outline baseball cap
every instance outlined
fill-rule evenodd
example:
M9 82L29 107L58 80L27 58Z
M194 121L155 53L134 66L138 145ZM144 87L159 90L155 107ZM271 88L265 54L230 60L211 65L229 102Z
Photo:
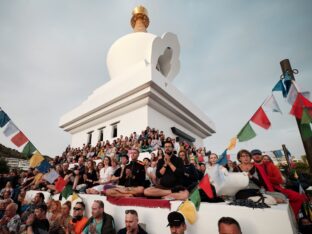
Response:
M185 224L185 220L182 214L176 211L172 211L174 212L169 213L168 218L167 216L168 222L169 222L167 226L180 226L181 224Z

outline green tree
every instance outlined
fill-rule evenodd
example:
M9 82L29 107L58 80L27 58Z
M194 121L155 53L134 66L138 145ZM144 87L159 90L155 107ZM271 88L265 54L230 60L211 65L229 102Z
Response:
M0 173L3 174L9 173L10 169L6 161L2 158L0 158Z

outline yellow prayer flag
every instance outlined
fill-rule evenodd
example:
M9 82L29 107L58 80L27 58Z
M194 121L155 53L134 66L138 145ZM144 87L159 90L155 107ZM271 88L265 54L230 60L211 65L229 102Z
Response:
M233 137L230 141L230 142L227 148L229 150L231 150L235 148L237 141L237 137Z
M71 200L72 202L79 198L78 194L74 192L72 195Z
M39 153L41 152L35 151L32 157L30 158L29 163L30 167L34 168L40 165L40 164L44 159L44 157Z
M178 211L181 212L190 224L194 224L196 222L197 218L197 214L196 209L194 205L191 201L187 200L186 200L179 206Z

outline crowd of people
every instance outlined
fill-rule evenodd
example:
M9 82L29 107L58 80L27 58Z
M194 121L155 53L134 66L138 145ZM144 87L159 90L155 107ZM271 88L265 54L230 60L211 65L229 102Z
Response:
M80 148L67 147L63 154L50 160L51 167L63 178L73 191L78 193L97 194L115 197L149 197L173 200L186 200L192 191L197 188L199 181L208 173L214 193L214 198L207 197L205 193L200 190L202 201L215 202L224 200L223 194L219 194L217 189L226 174L231 173L245 173L249 179L248 185L236 193L236 199L248 199L248 197L265 195L273 198L276 203L284 203L288 200L296 218L307 227L311 227L312 219L301 209L304 203L308 204L306 196L284 186L285 180L277 166L276 167L268 155L262 155L261 150L240 150L237 155L237 162L229 160L225 166L217 164L218 156L202 147L197 148L189 142L165 136L164 132L148 127L139 134L134 132L129 136L121 136L112 142L108 141L97 142L96 146L84 145ZM52 194L58 193L55 183L49 183L37 168L31 168L27 171L12 170L10 175L0 177L0 217L1 233L54 233L58 232L71 233L116 233L113 217L104 212L104 205L102 201L93 201L91 218L84 217L85 204L81 202L76 203L71 214L72 205L70 201L61 205L60 201L50 200L45 204L43 194L38 192L31 203L25 200L26 190L35 190L48 191ZM126 227L117 233L147 233L139 226L135 225L139 217L135 210L128 210L125 221ZM139 158L140 154L148 152L142 162ZM132 227L136 227L134 232L128 232Z

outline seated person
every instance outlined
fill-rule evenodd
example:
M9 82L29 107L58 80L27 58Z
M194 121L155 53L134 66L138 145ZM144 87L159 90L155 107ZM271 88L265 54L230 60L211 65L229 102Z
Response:
M73 217L68 226L68 232L70 233L81 234L88 220L88 218L84 216L85 208L85 204L82 202L77 202L75 205L74 209L73 207Z
M49 222L46 217L47 209L47 208L46 204L43 203L38 205L35 208L34 213L30 214L27 220L26 221L26 228L27 234L39 234L48 232L50 227Z
M117 234L129 234L127 233L136 234L147 234L147 232L139 225L139 221L137 211L135 210L126 210L125 213L125 223L126 227L122 229L119 230Z
M156 172L156 175L159 180L159 185L152 187L150 187L144 190L144 195L148 197L159 197L167 199L172 199L183 200L188 198L189 193L186 188L181 185L183 185L184 167L182 159L177 157L173 154L174 146L171 141L166 141L164 145L165 149L165 153L164 158L158 160Z
M182 159L184 166L184 171L183 182L183 186L187 188L190 193L197 185L198 183L198 171L193 164L190 163L187 156L185 151L181 150L178 155Z
M257 166L260 171L262 167L263 172L267 175L269 181L272 185L274 190L283 194L289 199L290 206L291 206L296 218L298 218L298 214L300 209L302 205L306 200L306 196L295 191L289 189L285 189L282 185L284 182L280 171L273 163L269 161L263 162L263 156L261 151L257 149L251 151L252 157L256 166Z
M114 220L112 216L104 212L104 205L103 201L97 200L95 200L92 205L92 217L89 218L83 230L82 234L97 233L114 234L116 233Z
M11 203L13 203L13 201L10 196L11 196L11 192L9 190L5 190L3 194L3 198L1 199L0 200L0 219L2 218L5 212L7 206Z
M98 183L100 185L98 185L86 190L87 193L90 194L100 194L102 190L103 192L104 186L105 185L111 183L111 179L113 175L113 169L111 165L111 158L107 156L105 156L103 162L104 160L104 167L100 169L99 176L99 180L94 182L94 184Z
M1 220L0 221L0 233L5 233L3 234L9 233L7 234L14 233L19 233L19 229L21 224L21 220L19 215L17 213L18 206L14 203L10 203L10 204L6 206L4 218L3 216Z
M286 198L283 194L279 193L275 193L273 187L264 171L255 164L251 162L252 158L252 156L250 152L246 150L243 149L238 152L237 157L237 158L240 163L235 169L234 172L244 172L248 173L249 178L249 182L248 187L244 189L239 191L236 195L236 197L240 199L244 199L253 196L258 196L260 193L260 189L263 189L265 193L269 194L270 195L275 199L277 203L284 203L286 202Z
M119 179L118 186L111 188L107 189L105 192L106 196L122 197L142 196L144 190L145 174L145 170L144 165L143 163L138 161L139 151L136 149L134 149L129 151L132 160L129 164L125 166L121 178Z

